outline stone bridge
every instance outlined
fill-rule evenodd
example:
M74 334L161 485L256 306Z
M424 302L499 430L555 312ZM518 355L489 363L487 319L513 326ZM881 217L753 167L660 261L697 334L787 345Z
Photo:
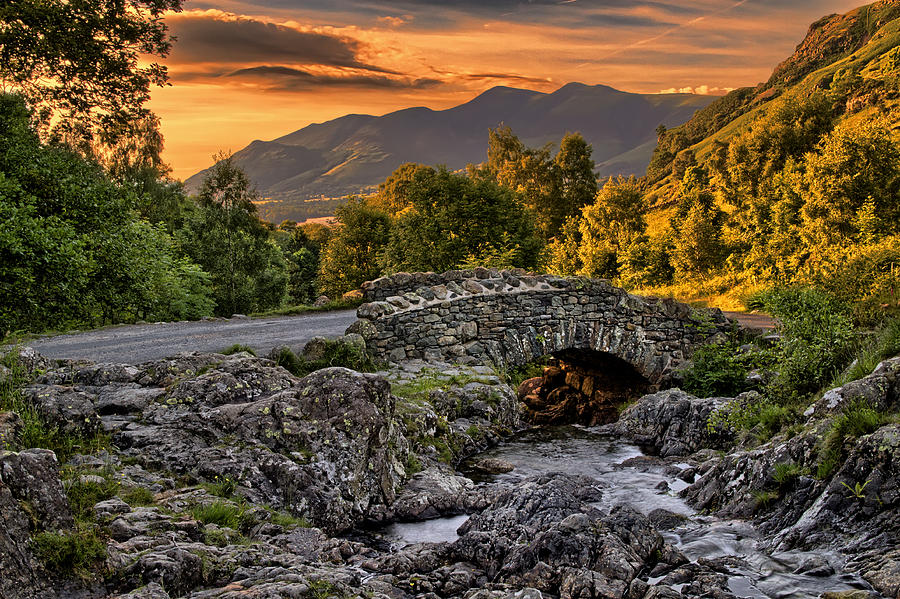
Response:
M369 282L362 287L367 303L358 308L358 320L347 331L362 334L372 355L397 362L412 359L509 367L527 364L543 356L583 352L615 357L631 365L651 386L659 387L670 381L676 368L692 354L692 350L711 336L732 326L719 310L697 311L673 300L633 296L603 280L532 275L519 270L480 269L439 273L400 273Z

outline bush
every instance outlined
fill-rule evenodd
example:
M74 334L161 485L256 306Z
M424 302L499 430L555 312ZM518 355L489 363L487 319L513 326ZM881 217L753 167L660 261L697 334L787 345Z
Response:
M745 380L749 370L745 360L739 354L739 350L736 344L730 342L708 344L697 349L693 356L691 366L684 372L684 390L699 397L733 397L743 391Z
M778 329L782 336L776 351L778 373L766 393L780 404L800 403L825 385L844 367L849 363L854 343L854 333L847 307L828 292L813 288L775 289L759 294L754 300L762 304L778 321Z
M358 346L338 340L325 340L325 347L322 357L312 361L308 361L296 355L293 351L286 347L279 348L272 358L275 362L296 376L301 377L323 368L342 367L361 372L373 372L377 370L377 366L365 350Z
M37 558L41 560L51 572L77 576L83 578L88 578L91 571L96 569L106 560L106 543L99 535L96 528L92 527L65 533L42 532L32 537L31 546L33 551Z
M224 355L233 355L237 353L247 353L253 356L257 355L254 349L249 346L242 344L236 343L223 350L221 353Z

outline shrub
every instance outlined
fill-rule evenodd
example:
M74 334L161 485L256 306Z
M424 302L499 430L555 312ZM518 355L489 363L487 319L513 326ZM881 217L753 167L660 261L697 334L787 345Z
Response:
M254 349L249 346L242 344L236 343L227 348L221 352L224 355L231 355L242 352L247 353L253 356L257 355Z
M332 367L343 367L360 372L373 372L378 369L375 363L364 349L358 346L338 340L326 340L322 358L312 361L308 361L296 355L293 351L286 347L281 347L273 357L277 364L281 366L296 376L301 377L320 369Z
M684 390L699 397L732 397L744 390L744 382L749 370L747 366L738 354L738 347L733 343L708 344L701 347L694 353L691 366L684 372Z
M834 377L836 373L848 363L852 353L854 338L853 328L846 306L837 300L829 293L814 288L774 289L754 297L754 303L760 303L779 321L778 330L783 335L776 350L777 374L767 390L767 394L781 404L800 402L819 390Z
M99 535L96 528L92 527L65 533L43 532L36 535L32 538L31 545L35 555L45 564L50 571L67 575L74 575L83 578L89 577L90 572L102 564L106 557L106 544Z

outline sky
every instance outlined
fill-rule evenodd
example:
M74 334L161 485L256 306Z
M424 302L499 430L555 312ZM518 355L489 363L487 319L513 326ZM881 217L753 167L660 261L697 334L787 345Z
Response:
M847 12L862 3L858 0L697 0L689 2L653 0L186 0L183 12L170 14L165 20L176 40L170 55L158 62L168 67L171 85L154 91L150 106L160 117L166 141L164 157L173 168L173 176L182 180L210 165L217 151L237 151L255 139L270 140L303 127L353 113L378 115L417 105L442 110L465 102L498 84L550 93L569 82L606 85L636 93L680 92L715 94L767 80L774 66L792 53L812 22L827 14Z

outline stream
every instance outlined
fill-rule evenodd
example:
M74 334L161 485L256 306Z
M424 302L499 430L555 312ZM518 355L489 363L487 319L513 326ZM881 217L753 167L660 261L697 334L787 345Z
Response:
M480 483L515 482L530 476L551 472L561 472L591 476L602 484L603 500L593 506L606 511L620 503L628 504L645 514L659 508L688 517L683 524L660 534L692 560L733 556L742 559L729 581L730 590L738 597L782 599L815 599L825 591L871 590L870 586L855 574L841 573L844 560L838 554L823 552L767 552L756 540L760 537L752 524L742 521L728 521L698 514L676 494L689 485L672 474L672 469L650 460L640 460L645 454L637 447L596 428L563 426L532 429L519 434L511 440L472 459L495 458L512 463L516 469L506 474L490 475L476 474L466 462L460 468L462 473ZM452 541L457 540L456 530L468 516L455 516L422 522L393 524L381 531L384 538L399 547L414 543ZM822 575L799 574L794 572L816 570ZM658 490L665 482L669 490ZM651 578L649 584L659 582Z

